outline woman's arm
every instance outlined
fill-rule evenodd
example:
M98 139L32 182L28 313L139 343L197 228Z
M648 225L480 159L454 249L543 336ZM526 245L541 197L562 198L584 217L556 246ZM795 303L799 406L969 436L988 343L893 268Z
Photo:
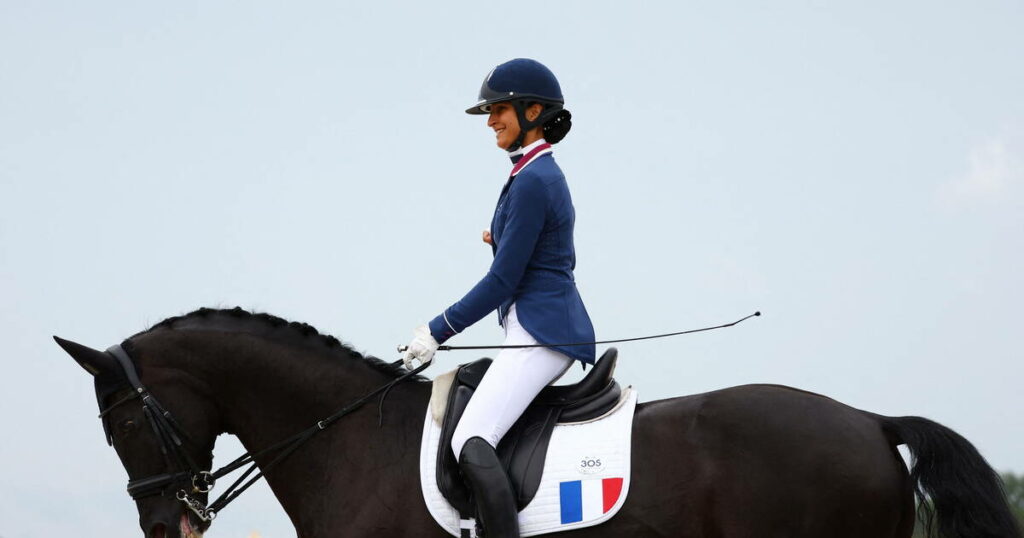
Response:
M432 320L429 324L431 334L439 344L463 330L496 309L513 295L531 258L539 236L544 227L549 197L544 182L540 177L525 172L517 176L509 191L507 200L508 214L493 261L487 274L461 299Z

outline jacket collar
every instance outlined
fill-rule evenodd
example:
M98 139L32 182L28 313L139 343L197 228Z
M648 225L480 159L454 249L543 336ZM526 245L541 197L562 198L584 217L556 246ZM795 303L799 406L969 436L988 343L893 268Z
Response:
M533 149L542 144L547 142L542 138L524 147L522 147L514 151L507 153L513 165L517 164L523 157L524 155L528 153Z
M510 158L514 165L509 177L514 177L523 169L537 158L541 156L552 152L551 144L548 143L542 138L515 152L510 152Z

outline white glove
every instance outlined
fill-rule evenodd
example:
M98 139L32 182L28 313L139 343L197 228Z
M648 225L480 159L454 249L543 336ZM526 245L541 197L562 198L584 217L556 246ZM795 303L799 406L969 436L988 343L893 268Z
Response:
M414 338L407 347L402 359L405 366L409 371L414 370L416 366L413 361L417 360L422 364L427 364L431 362L433 357L440 344L433 337L429 329L426 325L422 325L413 330Z

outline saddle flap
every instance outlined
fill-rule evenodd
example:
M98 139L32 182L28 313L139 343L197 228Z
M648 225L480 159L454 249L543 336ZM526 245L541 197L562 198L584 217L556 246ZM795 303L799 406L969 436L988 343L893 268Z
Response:
M450 447L455 428L472 395L474 389L467 385L461 385L458 374L455 381L451 386L441 431L441 441L439 445L436 461L436 479L438 488L448 500L450 504L463 514L473 514L473 508L470 498L470 492L463 482L458 467L458 462ZM489 366L490 359L484 359Z
M531 406L517 421L499 444L498 453L506 470L516 496L517 507L520 511L532 500L539 486L552 431L557 423L558 409L550 406Z

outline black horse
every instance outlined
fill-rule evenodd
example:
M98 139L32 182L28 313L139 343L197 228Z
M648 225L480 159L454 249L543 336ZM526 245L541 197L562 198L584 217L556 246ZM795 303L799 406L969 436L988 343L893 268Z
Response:
M935 537L1021 537L996 474L968 441L946 427L920 417L884 417L850 407L820 395L781 386L751 385L637 405L634 423L632 482L624 507L609 522L569 534L594 537L665 536L694 538L773 537L911 537L915 524L915 491ZM144 410L116 356L58 339L58 343L97 378L97 388L113 444L137 492L147 478L176 472L175 459L161 452L169 437L182 439L183 457L202 469L210 469L214 439L223 432L235 435L253 453L295 435L345 404L403 375L399 368L358 353L308 326L242 310L202 310L162 322L122 344L153 401L162 402L167 416ZM418 376L395 385L388 396L380 425L377 405L364 406L308 440L267 472L266 480L302 537L371 536L448 536L430 517L422 499L417 468L421 432L432 383ZM141 527L147 538L171 538L200 534L207 527L176 497L172 487L137 499ZM916 460L908 473L896 447L906 443ZM255 462L264 467L275 454L258 455Z

